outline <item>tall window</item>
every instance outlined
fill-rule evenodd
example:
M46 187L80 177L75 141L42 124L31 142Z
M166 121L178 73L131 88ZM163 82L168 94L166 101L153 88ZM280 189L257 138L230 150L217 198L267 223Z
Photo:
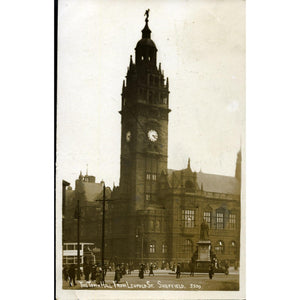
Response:
M237 246L235 241L231 241L230 247L231 249L231 253L235 255L236 255L237 251Z
M229 229L235 229L236 227L236 215L234 214L229 214Z
M147 201L150 201L151 199L151 194L147 193L145 196Z
M193 249L193 245L191 240L188 239L184 241L184 252L187 256L188 255L192 254Z
M215 246L215 250L216 254L224 254L224 242L220 240L216 243L218 244Z
M218 212L217 215L217 229L223 229L224 227L224 213L220 212Z
M149 231L154 231L154 221L152 220L150 220L149 225Z
M159 220L156 220L155 225L155 230L156 232L160 232L161 230L161 225Z
M149 252L151 253L155 253L155 244L154 243L150 243L149 248Z
M211 212L207 211L204 211L203 217L207 224L208 224L209 228L211 227Z
M164 244L162 246L162 253L167 253L167 246L168 245Z
M146 180L151 181L149 180L156 181L157 177L158 176L154 173L146 173Z
M194 226L194 210L182 210L182 219L184 223L184 227L189 228L195 227Z

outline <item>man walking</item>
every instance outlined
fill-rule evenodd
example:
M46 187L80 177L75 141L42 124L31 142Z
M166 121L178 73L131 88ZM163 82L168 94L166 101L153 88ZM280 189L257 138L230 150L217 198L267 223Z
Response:
M76 285L75 278L75 272L76 274L75 265L73 264L71 264L69 271L69 276L70 278L69 285L72 286L72 283L74 287Z
M177 264L176 273L176 278L180 278L181 272L180 263Z

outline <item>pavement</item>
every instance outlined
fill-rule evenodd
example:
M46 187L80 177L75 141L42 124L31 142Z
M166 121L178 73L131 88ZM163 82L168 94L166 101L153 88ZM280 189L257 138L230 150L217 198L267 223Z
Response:
M114 282L114 272L107 272L104 285L98 285L94 282L86 282L83 277L80 281L76 280L76 286L72 287L69 286L68 282L63 281L63 289L89 289L96 290L100 289L111 290L185 290L183 291L189 290L193 291L198 290L203 290L210 291L214 290L233 291L239 290L239 276L238 271L229 270L229 276L222 273L215 273L213 279L210 280L207 273L195 273L193 277L188 273L182 273L180 278L176 278L176 274L169 270L154 270L154 276L149 276L148 271L142 280L138 276L138 270L134 270L129 274L124 275L119 283Z

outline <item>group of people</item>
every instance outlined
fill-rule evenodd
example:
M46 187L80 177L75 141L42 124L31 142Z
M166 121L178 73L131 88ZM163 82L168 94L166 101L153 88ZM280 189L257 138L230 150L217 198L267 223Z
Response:
M228 275L229 273L229 264L227 260L221 265L220 265L218 260L216 256L216 255L213 254L211 258L211 260L209 266L209 277L211 280L216 270L221 268L225 275Z
M111 267L104 264L103 268L100 264L90 264L84 263L81 271L80 269L80 279L83 274L86 281L93 281L97 284L105 284L105 277L108 270L112 271ZM212 254L208 273L210 279L212 279L215 273L218 269L222 268L225 275L229 275L229 265L227 261L220 265L216 255ZM134 269L133 264L123 263L113 265L115 273L114 276L114 282L119 283L124 274L131 274L131 271ZM64 280L68 282L69 286L76 286L75 278L77 273L77 269L74 263L70 265L65 265L63 268L63 274ZM149 276L154 276L154 270L156 266L150 262L150 265L140 264L138 275L140 279L143 279L146 271L149 271ZM176 278L180 278L182 270L180 263L177 263L176 268L173 265L173 272L175 270ZM189 265L190 269L190 276L194 276L195 267L195 263L191 261Z
M140 266L139 272L138 274L139 278L143 279L144 278L144 274L146 270L146 265L142 263ZM152 276L150 275L154 276L154 265L151 263L149 267L149 276Z
M95 265L88 264L84 264L83 267L83 273L82 275L82 270L79 270L80 274L80 279L83 274L84 274L84 279L87 281L95 281L96 284L100 284L105 283L105 276L107 271L107 267L108 266L104 265L103 269L100 264L93 264ZM77 269L74 263L69 265L65 265L63 268L63 276L64 280L68 282L70 287L71 286L76 286L76 283L75 278L77 273Z

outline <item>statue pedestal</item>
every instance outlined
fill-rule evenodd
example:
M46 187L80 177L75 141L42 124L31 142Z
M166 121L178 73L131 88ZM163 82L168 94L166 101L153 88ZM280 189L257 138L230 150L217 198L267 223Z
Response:
M196 272L208 272L211 259L210 255L211 247L211 241L207 240L199 240L201 241L197 242L198 248L198 255L196 263Z

